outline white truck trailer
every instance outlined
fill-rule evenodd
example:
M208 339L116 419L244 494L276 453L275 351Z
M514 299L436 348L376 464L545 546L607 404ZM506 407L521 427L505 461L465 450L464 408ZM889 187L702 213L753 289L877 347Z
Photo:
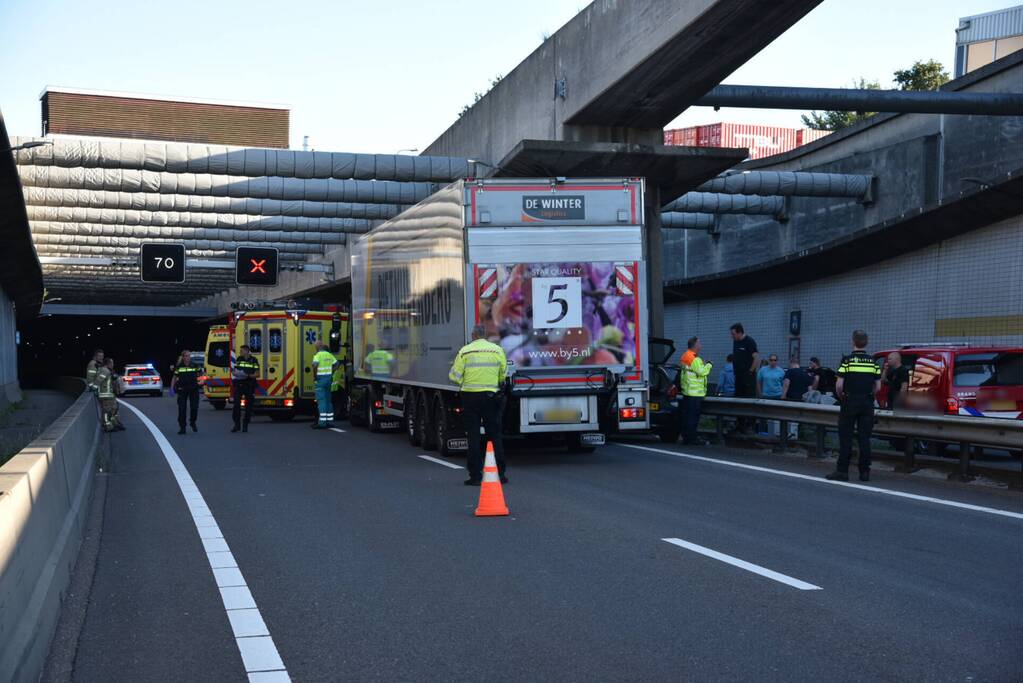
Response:
M606 433L649 429L646 345L647 315L642 179L557 179L483 179L458 181L357 239L352 255L352 310L353 348L352 419L375 430L404 428L411 444L448 453L466 449L466 440L460 414L458 388L447 379L450 366L475 324L485 324L489 339L503 346L508 359L509 383L505 399L504 430L506 435L560 434L571 450L589 450L604 442Z

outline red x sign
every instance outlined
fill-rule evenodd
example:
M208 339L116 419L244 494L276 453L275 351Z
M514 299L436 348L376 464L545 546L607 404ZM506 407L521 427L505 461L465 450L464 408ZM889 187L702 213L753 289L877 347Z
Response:
M264 267L266 263L266 259L250 259L251 266L250 273L266 273Z

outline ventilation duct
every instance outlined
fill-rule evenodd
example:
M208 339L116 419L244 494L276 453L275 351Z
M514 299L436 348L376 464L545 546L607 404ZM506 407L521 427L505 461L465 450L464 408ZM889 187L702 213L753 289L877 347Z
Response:
M705 183L696 189L701 192L720 193L739 195L828 197L846 197L868 202L872 200L873 176L823 173L799 172L748 171L720 176Z
M779 218L785 216L785 201L783 197L728 194L704 192L690 192L662 207L663 212L730 214L767 215Z

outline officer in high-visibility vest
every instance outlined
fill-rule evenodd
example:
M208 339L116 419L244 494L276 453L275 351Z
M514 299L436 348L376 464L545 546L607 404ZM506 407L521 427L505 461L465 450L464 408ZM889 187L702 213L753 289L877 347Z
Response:
M853 434L857 435L859 454L858 464L860 481L869 481L871 461L871 443L875 395L879 392L881 381L881 369L871 355L867 353L868 336L863 330L855 330L852 336L854 352L844 357L837 371L836 394L841 402L838 424L840 448L835 471L825 476L828 480L848 481L848 470L851 458Z
M233 423L232 434L240 431L247 432L254 408L254 395L260 368L258 360L252 354L249 346L243 345L240 349L239 357L235 361L232 370L232 382L233 400L232 411ZM243 400L245 404L244 420L241 412Z
M315 377L315 389L318 411L318 420L312 427L316 429L326 429L333 426L334 413L333 412L332 389L334 371L338 361L336 357L326 349L326 346L322 340L318 340L315 345L317 351L312 360L312 371Z
M101 349L96 349L94 353L93 359L88 362L86 370L86 379L89 390L97 390L96 377L98 370L104 366L104 351Z
M698 427L702 400L706 396L708 377L712 369L712 364L703 360L699 355L702 348L702 344L698 337L694 336L687 341L687 350L681 358L680 364L679 383L683 397L683 442L692 445L703 445L698 436Z
M392 364L394 360L393 354L389 351L385 349L378 349L372 344L367 344L366 348L367 352L364 361L364 367L368 368L371 374L377 376L386 377L390 376Z
M114 362L112 358L106 358L95 373L95 381L103 415L103 430L108 432L125 430L119 419L116 395L116 385L118 377L114 371Z
M484 468L480 429L482 423L488 439L493 445L501 483L507 483L506 470L502 439L502 423L503 401L500 393L507 376L507 360L502 347L487 340L485 326L477 325L472 328L472 342L460 348L449 374L449 379L460 387L462 411L468 443L468 456L467 467L470 477L463 483L470 486L480 485Z
M197 420L200 391L200 379L202 368L192 363L190 351L184 350L181 354L179 363L175 368L172 383L172 388L177 394L179 434L186 434L186 408L188 415L188 420L193 432L197 431Z

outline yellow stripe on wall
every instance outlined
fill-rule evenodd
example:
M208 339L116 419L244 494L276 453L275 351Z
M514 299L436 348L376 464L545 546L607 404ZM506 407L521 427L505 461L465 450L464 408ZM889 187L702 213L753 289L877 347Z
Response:
M934 326L934 333L936 337L966 337L1016 335L1023 334L1023 315L1003 315L997 316L962 317L940 319L936 320Z

